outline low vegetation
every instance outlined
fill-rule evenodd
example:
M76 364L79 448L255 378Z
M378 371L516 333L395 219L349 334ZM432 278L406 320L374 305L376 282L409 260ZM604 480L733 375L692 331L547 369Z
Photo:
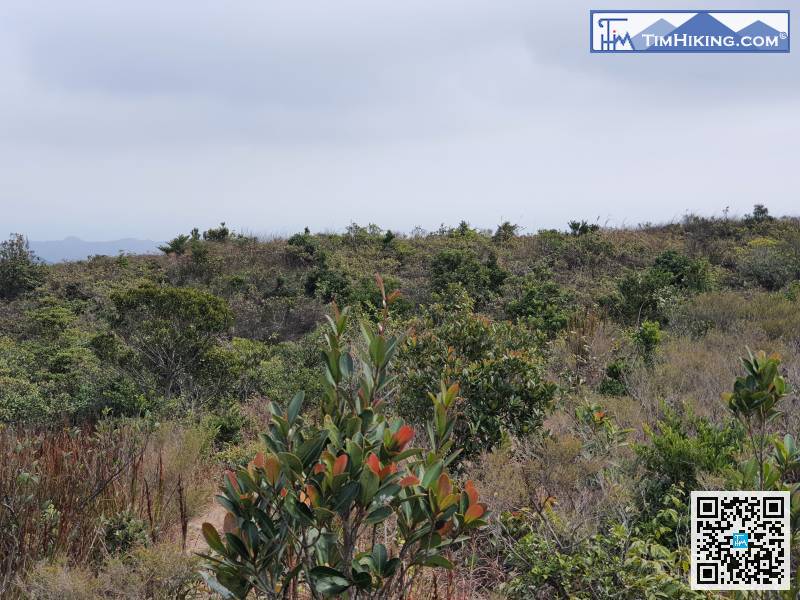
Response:
M689 491L701 489L787 490L792 493L793 591L758 597L795 598L800 588L796 567L800 548L800 397L800 220L774 217L760 204L744 219L688 217L676 224L610 230L576 219L566 229L524 234L512 222L484 232L467 225L406 234L353 224L342 234L301 233L267 242L220 227L176 235L157 256L94 257L78 262L43 265L18 234L0 244L0 501L0 596L11 598L416 598L727 598L689 590Z

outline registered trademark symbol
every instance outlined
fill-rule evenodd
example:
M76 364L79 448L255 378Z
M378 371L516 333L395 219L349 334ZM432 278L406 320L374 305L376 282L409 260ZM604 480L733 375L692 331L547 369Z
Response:
M788 36L787 33L784 32L780 32L779 35L780 39L787 39Z

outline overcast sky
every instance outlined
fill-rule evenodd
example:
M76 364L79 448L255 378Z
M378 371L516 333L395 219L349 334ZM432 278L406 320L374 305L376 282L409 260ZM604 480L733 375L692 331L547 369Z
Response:
M164 239L195 226L206 228L224 219L233 228L256 233L291 233L307 225L314 230L339 229L354 221L403 230L465 220L484 228L508 219L530 230L563 226L572 217L616 225L678 219L686 212L745 214L755 202L766 203L774 214L799 213L800 41L791 55L601 55L588 53L588 9L608 6L579 0L402 0L254 1L3 0L0 4L0 235L17 230L34 239L56 239L71 235L97 240L125 237ZM707 0L703 8L784 8L770 3ZM685 2L615 2L613 8L685 8Z

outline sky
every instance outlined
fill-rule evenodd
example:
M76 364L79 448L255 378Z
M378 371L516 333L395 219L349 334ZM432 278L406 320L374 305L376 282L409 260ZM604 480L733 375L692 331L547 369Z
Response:
M340 230L352 222L405 231L467 221L484 229L508 219L530 232L582 219L608 226L677 220L688 212L745 214L756 203L766 204L773 214L798 214L800 53L757 55L605 55L588 53L589 10L608 6L580 0L403 0L250 1L154 0L4 0L0 5L0 235L17 230L36 240L78 236L91 241L132 237L159 240L224 221L236 230L261 235L287 235L308 226L314 231ZM705 1L704 9L783 8L769 2ZM685 8L682 2L616 2L612 8Z

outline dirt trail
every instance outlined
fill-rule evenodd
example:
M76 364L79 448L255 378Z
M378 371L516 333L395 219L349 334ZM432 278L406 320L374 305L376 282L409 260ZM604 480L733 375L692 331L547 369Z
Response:
M203 523L208 522L215 526L219 532L222 530L223 522L226 512L224 508L215 501L212 501L201 514L189 520L187 529L186 552L190 553L197 552L205 552L208 548L201 531Z

